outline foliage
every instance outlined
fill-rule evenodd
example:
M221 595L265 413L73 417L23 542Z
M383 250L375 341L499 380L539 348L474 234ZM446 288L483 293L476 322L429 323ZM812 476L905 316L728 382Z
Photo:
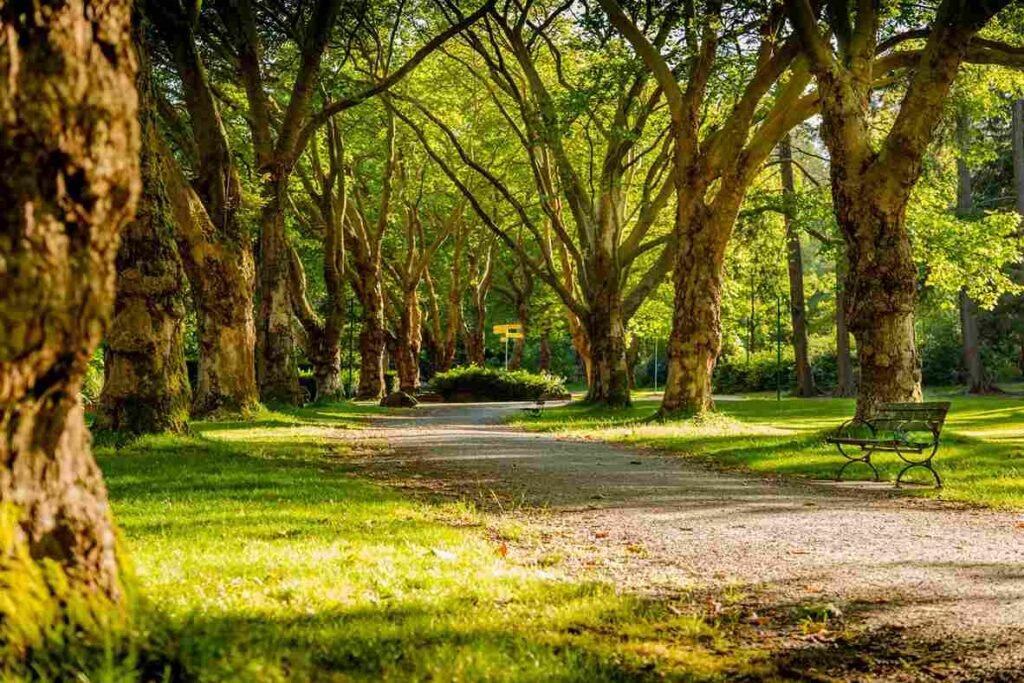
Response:
M430 384L433 391L450 401L502 401L535 400L545 394L559 396L565 395L564 380L560 377L532 373L525 370L508 371L474 366L465 366L435 375Z

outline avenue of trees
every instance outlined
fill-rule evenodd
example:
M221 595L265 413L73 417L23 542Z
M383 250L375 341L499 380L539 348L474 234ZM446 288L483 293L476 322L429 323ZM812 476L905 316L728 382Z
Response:
M990 391L1006 358L1023 360L1019 216L1024 210L1023 6L1008 0L940 0L912 5L880 0L778 1L336 0L62 0L47 3L0 2L0 158L0 424L0 537L4 556L30 565L46 558L63 568L71 585L122 601L115 535L99 470L91 456L81 388L102 355L103 388L96 401L94 429L137 434L184 430L190 417L247 415L260 405L343 398L381 399L393 369L396 388L414 395L429 374L462 364L505 363L490 325L516 321L527 334L511 348L509 366L571 374L578 362L591 403L627 407L636 377L658 372L662 419L710 412L715 375L756 356L775 340L776 308L783 306L797 395L812 396L823 390L811 357L823 340L835 365L835 394L855 395L861 415L883 402L922 400L922 340L952 319L969 390Z

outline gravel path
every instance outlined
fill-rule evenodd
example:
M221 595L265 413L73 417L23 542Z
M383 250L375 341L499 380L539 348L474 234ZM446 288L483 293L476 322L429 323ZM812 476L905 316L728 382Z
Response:
M834 603L865 628L918 634L933 642L951 639L967 644L960 655L998 662L1000 671L1020 672L1020 678L1002 676L997 680L1024 680L1024 529L1021 514L961 508L895 496L891 488L788 481L716 471L697 462L599 443L561 440L549 434L524 433L501 425L504 416L522 406L503 404L430 406L376 422L375 431L392 445L391 455L375 458L374 468L383 475L425 487L497 500L507 512L511 505L541 521L541 551L555 549L570 564L634 590L651 593L740 586L764 605Z

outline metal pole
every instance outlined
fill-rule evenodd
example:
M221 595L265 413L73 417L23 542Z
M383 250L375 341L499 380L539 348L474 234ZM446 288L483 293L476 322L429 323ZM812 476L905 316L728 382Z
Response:
M777 367L776 371L777 389L777 401L781 401L782 387L782 344L781 321L781 303L782 299L781 295L777 295Z
M506 334L505 339L505 370L507 373L508 367L508 356L509 338Z
M354 296L350 292L349 299L348 315L349 329L348 358L348 380L347 384L348 394L348 398L354 397L353 376L353 357L354 335Z

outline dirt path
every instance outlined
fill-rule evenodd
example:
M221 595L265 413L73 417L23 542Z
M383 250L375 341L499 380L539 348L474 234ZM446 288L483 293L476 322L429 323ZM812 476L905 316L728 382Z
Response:
M668 593L700 587L718 589L739 586L763 609L784 605L833 603L861 628L880 633L896 631L935 644L956 640L956 656L975 661L978 667L1002 672L995 680L1024 680L1024 531L1021 514L966 509L894 496L891 488L853 488L824 483L783 481L715 471L695 462L597 443L560 440L551 435L526 433L501 426L503 417L519 405L478 404L428 407L377 422L375 430L392 445L393 452L373 465L382 474L421 486L499 501L506 511L511 504L537 520L542 530L539 552L557 553L571 567L646 593Z

